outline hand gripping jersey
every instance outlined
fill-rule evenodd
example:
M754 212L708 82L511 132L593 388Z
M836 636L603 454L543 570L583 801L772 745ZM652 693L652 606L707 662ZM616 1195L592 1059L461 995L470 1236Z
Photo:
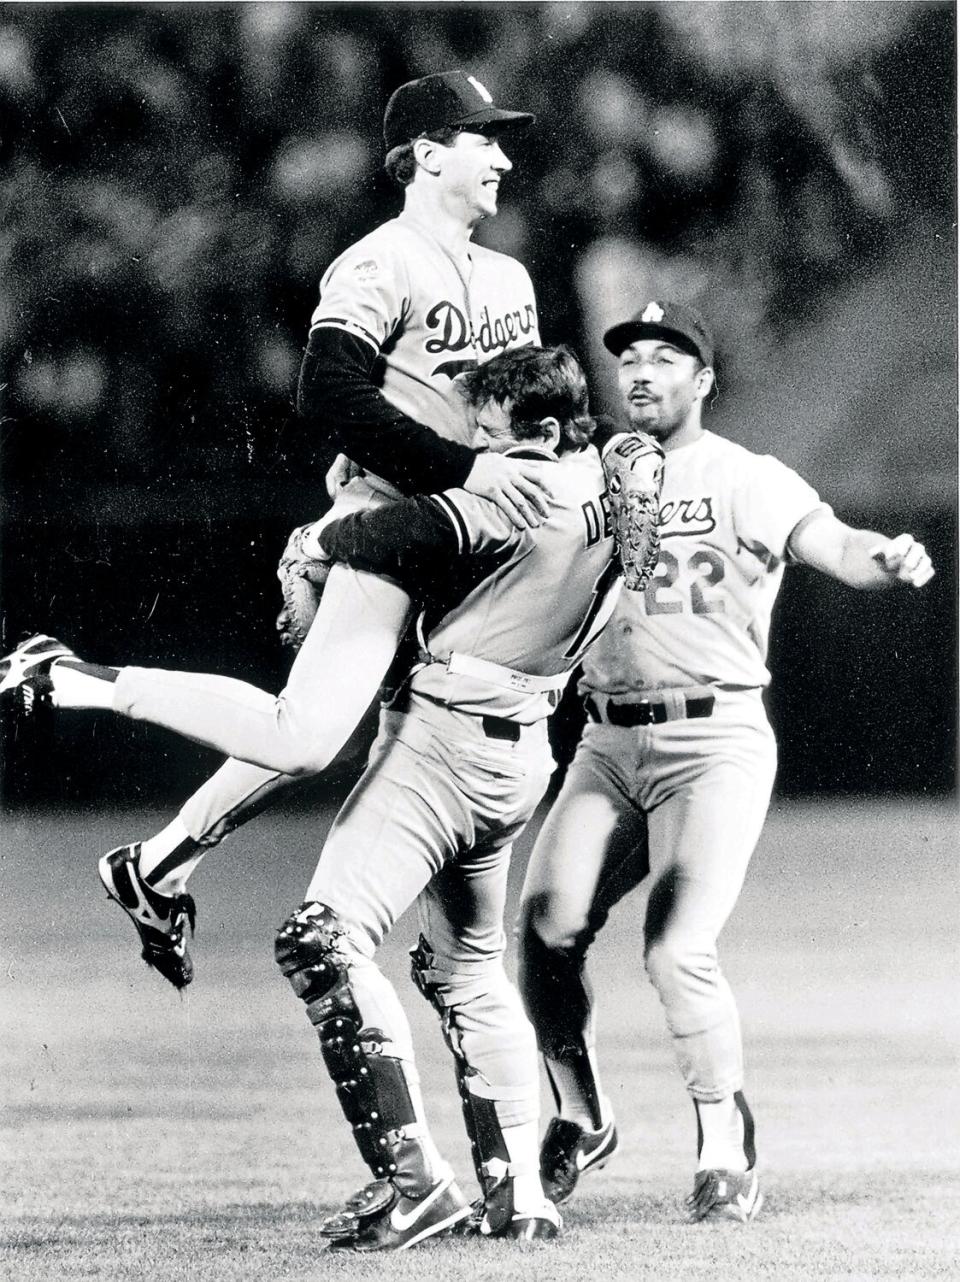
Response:
M589 448L560 457L522 448L509 453L551 460L550 482L556 497L548 520L538 528L518 531L490 501L458 490L355 513L328 525L319 538L325 553L357 567L393 576L424 606L417 625L422 659L409 680L412 691L467 712L495 715L529 724L550 714L579 659L611 617L622 584L609 521L603 469L595 449Z
M473 433L472 418L454 383L457 375L510 348L540 343L533 287L526 270L515 259L472 243L462 259L455 258L414 216L405 211L362 238L334 261L321 280L320 300L311 320L311 328L336 327L367 342L380 355L375 373L384 397L403 413L445 437L469 446Z
M773 456L759 456L706 430L696 441L667 453L661 502L661 547L659 565L644 593L623 593L611 624L585 660L581 690L610 694L714 684L733 688L763 687L770 681L766 660L771 613L789 554L786 543L797 522L817 508L826 508L813 488Z

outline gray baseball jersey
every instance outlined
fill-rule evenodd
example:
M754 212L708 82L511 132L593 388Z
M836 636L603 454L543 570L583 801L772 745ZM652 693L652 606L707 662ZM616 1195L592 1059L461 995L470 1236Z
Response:
M552 941L589 943L615 901L650 873L652 881L645 935L645 964L661 1000L687 1087L698 1101L717 1101L742 1087L742 1050L736 1006L717 959L717 937L735 903L769 803L777 754L760 695L769 678L766 655L771 613L789 555L788 538L799 521L823 506L815 490L781 463L705 431L697 440L667 453L661 502L662 552L657 572L645 593L623 593L610 624L584 659L581 684L589 714L583 738L532 854L523 895L524 904L541 906L540 930ZM535 1012L538 1030L550 1026L551 1010ZM586 1045L592 1044L592 1023L581 1031Z

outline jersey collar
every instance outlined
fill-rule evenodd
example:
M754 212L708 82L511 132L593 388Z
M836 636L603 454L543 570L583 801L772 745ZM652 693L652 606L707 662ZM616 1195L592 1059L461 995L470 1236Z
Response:
M558 456L552 451L544 448L526 444L520 444L500 453L512 457L554 462L558 461Z

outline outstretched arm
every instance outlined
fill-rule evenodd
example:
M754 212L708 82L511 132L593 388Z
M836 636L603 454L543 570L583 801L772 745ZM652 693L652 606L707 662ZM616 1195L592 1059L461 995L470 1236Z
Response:
M903 583L916 588L923 587L935 573L926 549L910 535L905 533L891 539L873 531L853 529L826 510L817 510L799 522L790 535L788 547L795 559L852 587L862 589L876 589Z
M439 566L448 566L460 550L456 531L446 511L433 498L421 497L391 502L380 507L352 513L325 525L317 532L316 547L323 559L344 562L356 568L414 582Z

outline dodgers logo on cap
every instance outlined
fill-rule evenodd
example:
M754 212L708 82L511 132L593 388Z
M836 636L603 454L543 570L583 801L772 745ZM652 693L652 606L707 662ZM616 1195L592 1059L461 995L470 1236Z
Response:
M604 345L617 357L630 344L644 339L659 338L696 357L706 366L712 366L715 354L713 338L703 317L689 305L671 300L654 300L645 303L629 320L620 323L607 330L603 337Z
M384 119L384 140L388 150L440 129L453 128L483 132L522 127L531 124L535 118L531 113L513 111L495 106L490 91L475 77L459 69L425 76L401 85L393 94L387 104Z

